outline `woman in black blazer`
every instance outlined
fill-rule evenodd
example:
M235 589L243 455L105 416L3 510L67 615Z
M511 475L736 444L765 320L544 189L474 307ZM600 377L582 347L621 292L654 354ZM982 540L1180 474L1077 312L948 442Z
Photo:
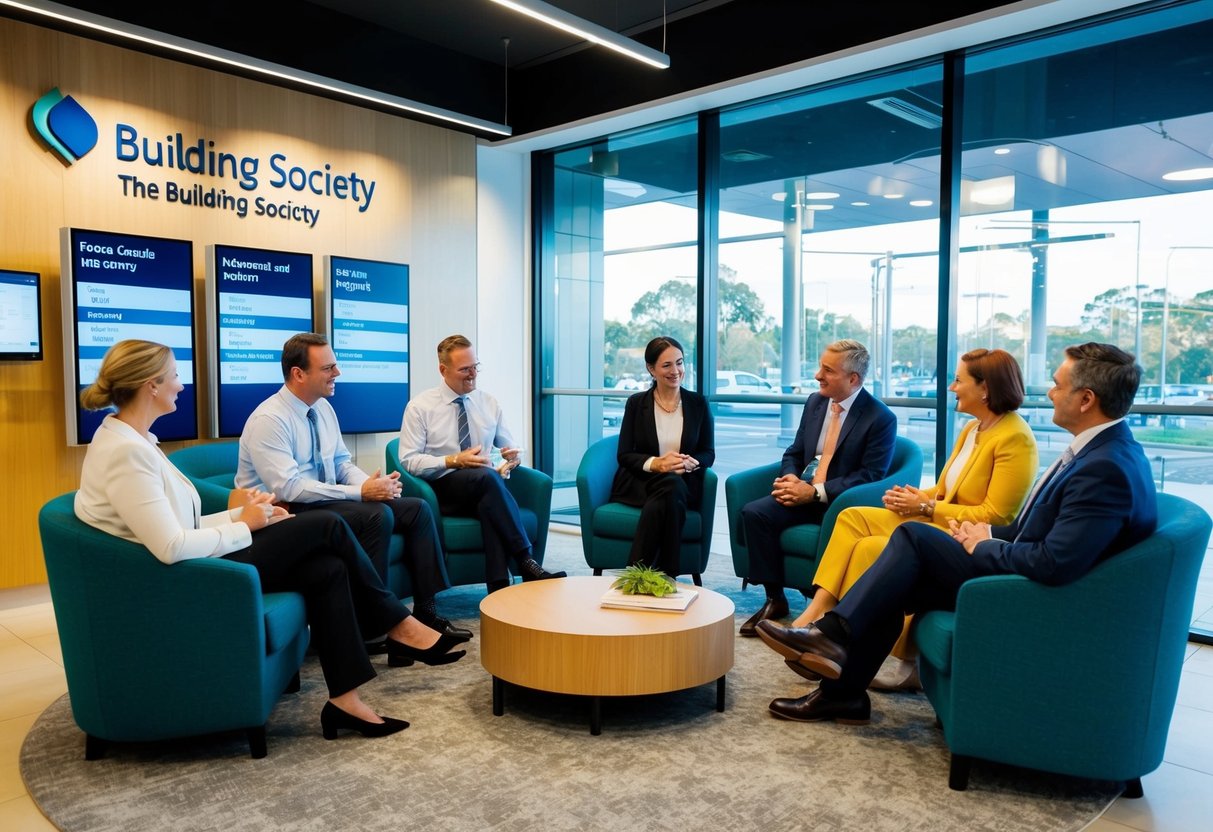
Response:
M681 387L685 373L683 348L673 337L657 337L645 349L645 364L654 381L651 388L628 398L620 431L617 459L619 467L612 486L611 500L642 509L628 562L652 565L673 576L679 575L680 542L688 506L699 508L703 493L703 470L715 462L713 421L705 397Z

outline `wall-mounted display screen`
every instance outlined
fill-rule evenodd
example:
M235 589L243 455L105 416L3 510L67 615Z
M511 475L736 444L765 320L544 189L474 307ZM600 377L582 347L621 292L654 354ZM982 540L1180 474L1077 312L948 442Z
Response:
M239 436L249 415L260 403L282 387L281 352L286 340L297 333L314 331L312 255L215 244L210 250L207 262L207 296L210 325L211 366L217 368L212 396L211 436L230 437Z
M35 273L0 269L0 360L41 360L43 356L41 317L41 284L40 275Z
M403 264L329 256L326 260L325 304L330 342L335 353L341 374L331 401L344 433L371 433L399 431L403 410L409 398L409 265Z
M157 418L152 431L163 441L198 438L194 358L192 243L188 241L67 228L61 230L65 374L68 444L88 444L106 413L86 411L79 407L78 392L94 381L105 353L113 344L126 339L141 339L162 343L173 349L183 390L178 394L176 411Z

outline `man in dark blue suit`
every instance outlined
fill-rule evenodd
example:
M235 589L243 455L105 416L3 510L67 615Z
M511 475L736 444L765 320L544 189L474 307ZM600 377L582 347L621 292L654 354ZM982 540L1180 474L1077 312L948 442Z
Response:
M900 525L879 558L829 614L807 628L786 628L770 621L759 624L759 636L781 655L824 677L819 689L802 698L773 700L769 708L776 716L801 721L834 720L858 725L868 722L871 705L865 690L900 634L904 614L933 609L954 609L959 587L967 580L985 575L1017 574L1045 584L1060 585L1074 581L1099 562L1150 536L1157 522L1155 490L1149 462L1123 419L1135 395L1142 371L1133 356L1111 345L1089 343L1066 348L1066 359L1055 373L1049 395L1054 407L1053 422L1074 435L1068 447L1037 484L1016 522L1006 526L970 523L952 524L952 535L922 523Z
M746 503L741 514L750 561L749 581L763 585L767 595L764 604L740 629L741 636L756 636L755 627L760 621L785 617L790 613L784 590L784 554L778 542L782 532L793 525L820 523L830 500L850 487L884 478L891 463L896 435L896 416L882 403L861 387L871 359L863 344L849 339L831 343L822 354L815 378L821 389L807 399L797 434L783 456L779 477L774 480L771 495ZM838 419L832 451L826 458L835 411Z

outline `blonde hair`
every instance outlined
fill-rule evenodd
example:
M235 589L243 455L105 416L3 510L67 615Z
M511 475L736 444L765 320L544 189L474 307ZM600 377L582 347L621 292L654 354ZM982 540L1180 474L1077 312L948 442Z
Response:
M80 403L86 410L99 410L111 406L120 408L132 401L137 391L142 385L151 380L162 381L168 362L172 355L171 349L165 345L148 341L131 339L121 341L113 345L106 353L94 382L80 393Z
M437 353L440 364L446 366L452 352L458 349L469 348L473 345L464 335L455 334L445 338L437 345Z

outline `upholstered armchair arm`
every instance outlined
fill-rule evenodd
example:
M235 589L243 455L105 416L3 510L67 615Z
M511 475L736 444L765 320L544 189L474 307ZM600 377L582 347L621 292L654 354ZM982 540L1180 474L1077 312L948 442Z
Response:
M520 466L512 470L510 478L506 482L507 489L520 507L528 509L536 514L538 537L533 546L533 556L539 563L543 562L550 522L553 481L546 473L532 468Z

